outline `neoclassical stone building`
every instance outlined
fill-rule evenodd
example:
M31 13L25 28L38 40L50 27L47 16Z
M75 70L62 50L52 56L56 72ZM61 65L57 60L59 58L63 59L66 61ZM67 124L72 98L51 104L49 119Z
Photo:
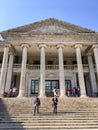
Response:
M1 74L0 79L0 96L3 97L5 92L9 92L10 87L16 87L19 89L19 93L18 97L26 97L24 96L30 97L37 93L41 97L52 96L52 90L56 87L60 92L60 97L66 97L66 90L68 89L72 90L73 87L79 87L81 92L81 97L86 96L97 96L98 90L98 33L92 30L74 25L69 23L50 18L42 21L27 25L4 31L0 33L5 41L0 41L0 65L1 63L0 70Z

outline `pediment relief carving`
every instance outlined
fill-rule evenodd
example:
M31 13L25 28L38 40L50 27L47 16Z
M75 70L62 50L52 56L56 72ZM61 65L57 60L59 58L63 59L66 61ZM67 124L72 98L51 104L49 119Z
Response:
M51 74L46 74L46 77L55 77L57 75L53 73L49 73Z
M65 33L69 33L72 32L70 33L74 32L74 31L61 27L60 27L56 25L48 25L50 26L47 25L45 26L43 26L36 29L32 30L28 32L25 33L30 34L56 34Z

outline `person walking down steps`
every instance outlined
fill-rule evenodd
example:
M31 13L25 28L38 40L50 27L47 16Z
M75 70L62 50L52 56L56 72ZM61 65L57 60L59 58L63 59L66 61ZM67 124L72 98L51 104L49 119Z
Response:
M34 115L36 115L36 113L39 114L39 112L40 100L36 95L34 98Z

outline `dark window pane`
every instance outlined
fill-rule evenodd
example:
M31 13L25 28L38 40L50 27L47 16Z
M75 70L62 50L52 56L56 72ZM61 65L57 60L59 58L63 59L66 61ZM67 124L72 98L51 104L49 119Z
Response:
M53 65L53 61L48 61L48 65Z
M40 65L40 61L37 61L37 60L33 62L33 64Z
M77 64L77 61L73 61L72 64Z

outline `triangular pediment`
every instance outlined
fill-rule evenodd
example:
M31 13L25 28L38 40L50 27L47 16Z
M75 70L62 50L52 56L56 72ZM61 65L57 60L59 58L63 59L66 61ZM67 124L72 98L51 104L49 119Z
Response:
M23 26L19 27L9 30L2 32L1 34L5 32L6 33L11 33L9 32L13 33L11 32L15 33L14 32L26 34L58 34L73 33L94 33L95 31L85 28L75 25L65 22L57 20L58 19L51 18L49 19L48 19L41 21L30 24Z
M42 26L35 29L27 32L27 33L38 34L57 34L64 33L75 32L66 28L60 27L56 25L44 25L46 26Z

